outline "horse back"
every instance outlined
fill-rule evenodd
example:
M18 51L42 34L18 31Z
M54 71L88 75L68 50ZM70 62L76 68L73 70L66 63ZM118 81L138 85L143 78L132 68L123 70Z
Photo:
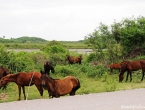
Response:
M141 60L140 62L142 70L145 71L145 60Z
M119 64L111 64L108 66L112 69L120 69L121 67L121 65Z
M22 85L27 86L31 83L31 85L35 84L36 82L40 82L41 81L40 76L41 78L41 73L37 72L19 72L17 78L17 83ZM30 81L31 81L31 82L30 83Z
M64 95L72 91L72 89L78 87L79 88L80 87L80 83L78 79L72 76L68 76L64 78L59 80L55 80L55 87L57 88L57 92L61 95Z
M67 58L66 58L69 62L71 64L77 63L81 64L82 56L83 55L73 57L68 55L67 54Z

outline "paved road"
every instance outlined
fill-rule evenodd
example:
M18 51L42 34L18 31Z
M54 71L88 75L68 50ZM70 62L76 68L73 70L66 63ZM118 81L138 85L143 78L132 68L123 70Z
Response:
M102 93L92 94L84 95L68 96L59 98L49 99L40 99L21 101L17 101L4 103L0 103L0 110L145 110L145 88L143 88L139 89L129 90L112 92Z

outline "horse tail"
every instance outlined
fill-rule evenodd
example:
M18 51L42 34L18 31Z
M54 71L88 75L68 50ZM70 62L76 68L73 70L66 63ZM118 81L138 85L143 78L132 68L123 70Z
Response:
M79 79L76 78L77 82L77 86L74 87L73 90L74 91L78 90L81 86L80 87L80 83Z

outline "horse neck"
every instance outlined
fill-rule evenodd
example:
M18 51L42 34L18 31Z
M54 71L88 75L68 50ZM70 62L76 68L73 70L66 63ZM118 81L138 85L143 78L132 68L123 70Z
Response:
M49 77L48 76L46 81L47 85L49 91L54 91L55 84L55 80Z
M17 74L13 74L15 75L9 75L5 77L7 77L6 80L8 82L16 82L17 80L16 81L17 77Z

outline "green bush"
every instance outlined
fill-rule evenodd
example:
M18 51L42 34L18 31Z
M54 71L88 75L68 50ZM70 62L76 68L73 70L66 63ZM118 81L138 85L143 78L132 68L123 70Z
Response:
M102 65L99 65L95 66L90 66L88 69L87 74L88 72L88 77L94 78L95 77L101 77L106 71L106 70Z

